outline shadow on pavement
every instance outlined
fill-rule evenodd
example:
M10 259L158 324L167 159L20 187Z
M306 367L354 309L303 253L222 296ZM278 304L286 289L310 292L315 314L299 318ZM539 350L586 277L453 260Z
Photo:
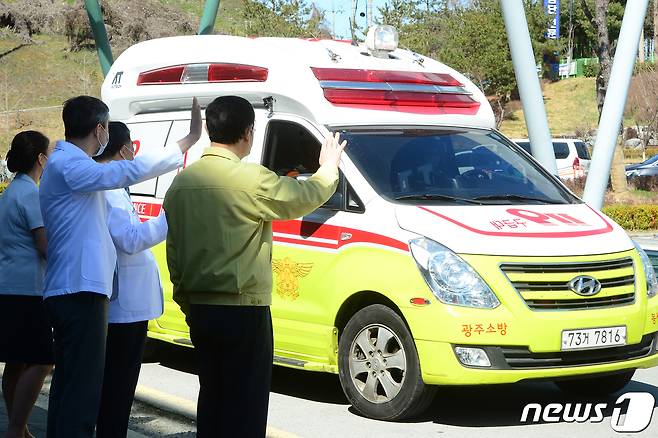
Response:
M528 404L535 403L545 406L551 403L571 404L574 408L576 403L587 404L607 403L607 407L603 411L604 417L609 418L612 414L617 398L622 394L628 392L650 392L658 401L658 387L635 381L633 381L620 392L607 397L579 397L562 392L556 386L549 382L529 382L512 385L491 385L479 387L446 387L440 388L434 401L424 415L410 422L433 422L437 424L470 427L527 426L527 422L520 422L524 407Z
M577 403L606 403L607 407L603 412L606 418L611 417L617 398L624 392L649 392L658 402L658 387L633 380L623 391L608 397L590 398L578 398L563 392L550 382L526 382L509 385L465 386L457 387L442 387L438 389L434 401L423 415L407 422L412 423L432 422L437 424L471 427L522 426L528 424L520 422L523 409L527 404L536 403L545 406L551 403L569 403L573 406ZM274 366L271 391L275 393L318 402L345 405L349 404L344 395L337 375ZM194 363L194 354L192 350L183 347L167 346L166 359L162 359L161 365L189 373L196 373ZM349 411L355 415L359 414L350 406Z
M158 348L157 358L162 366L190 374L197 374L196 359L194 349L171 344L161 343Z
M36 438L46 438L47 411L37 406L36 405L33 409L28 422L28 427L31 434ZM8 419L5 405L3 401L0 404L0 436L4 436L7 430L8 424Z
M288 368L280 366L273 366L271 392L325 403L347 405L348 403L343 393L337 375ZM192 349L176 345L164 344L160 347L158 357L162 366L191 374L197 374L194 353Z
M348 403L343 392L337 375L325 373L300 370L278 366L274 366L273 370L271 391L280 394L288 395L293 397L325 403L347 405Z

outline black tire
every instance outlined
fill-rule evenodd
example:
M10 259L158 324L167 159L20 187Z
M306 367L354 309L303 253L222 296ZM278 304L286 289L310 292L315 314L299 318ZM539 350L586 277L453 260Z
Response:
M581 378L556 381L554 382L561 390L570 394L584 396L606 396L620 391L632 380L635 370L627 370L620 373L596 376L590 376Z
M394 311L384 305L376 304L361 309L349 320L341 335L339 343L338 360L339 376L342 388L349 402L362 415L369 418L389 421L406 419L420 414L426 410L434 396L435 388L423 383L418 356L414 341L402 318ZM369 352L364 352L357 341L358 335L361 342L367 339ZM376 345L381 331L381 340L393 334L383 345ZM390 388L392 397L388 396L384 383ZM397 368L397 364L404 364L405 370ZM350 366L351 362L355 369L355 377ZM370 394L371 401L364 394ZM364 387L357 387L357 382Z

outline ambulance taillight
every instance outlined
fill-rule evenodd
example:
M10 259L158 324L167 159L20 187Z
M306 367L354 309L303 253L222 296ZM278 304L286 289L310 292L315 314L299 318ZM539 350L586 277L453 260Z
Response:
M267 80L268 74L268 69L261 67L241 64L219 63L211 64L193 64L172 66L146 71L139 74L137 82L137 86L146 85L162 85L196 83L246 82L263 82Z

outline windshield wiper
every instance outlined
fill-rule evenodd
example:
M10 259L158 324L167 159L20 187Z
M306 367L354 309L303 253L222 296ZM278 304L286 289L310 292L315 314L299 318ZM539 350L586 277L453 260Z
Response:
M412 200L431 201L440 201L459 202L471 204L483 205L483 203L476 200L456 197L451 196L447 195L437 194L414 194L412 195L408 195L400 196L395 198L396 201Z
M547 198L541 198L529 196L513 194L504 194L500 195L494 195L482 196L473 198L474 200L479 201L493 201L497 200L520 201L535 201L544 203L549 204L567 204L564 201Z

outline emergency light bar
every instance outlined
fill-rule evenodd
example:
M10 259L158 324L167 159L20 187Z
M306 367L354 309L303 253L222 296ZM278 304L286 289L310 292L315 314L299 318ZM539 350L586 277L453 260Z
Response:
M267 80L268 74L268 69L266 68L248 65L223 63L208 63L206 64L193 64L172 66L146 71L139 74L137 82L137 86L146 85L163 85L176 84L199 83L244 82L263 82Z
M422 107L478 108L480 103L474 99L464 85L448 74L442 73L350 69L318 68L312 68L313 73L320 82L325 97L330 103L348 105L392 105Z
M366 40L366 46L373 56L380 58L389 58L389 52L393 52L398 48L399 38L398 32L393 26L387 25L378 25L370 28L367 33Z

